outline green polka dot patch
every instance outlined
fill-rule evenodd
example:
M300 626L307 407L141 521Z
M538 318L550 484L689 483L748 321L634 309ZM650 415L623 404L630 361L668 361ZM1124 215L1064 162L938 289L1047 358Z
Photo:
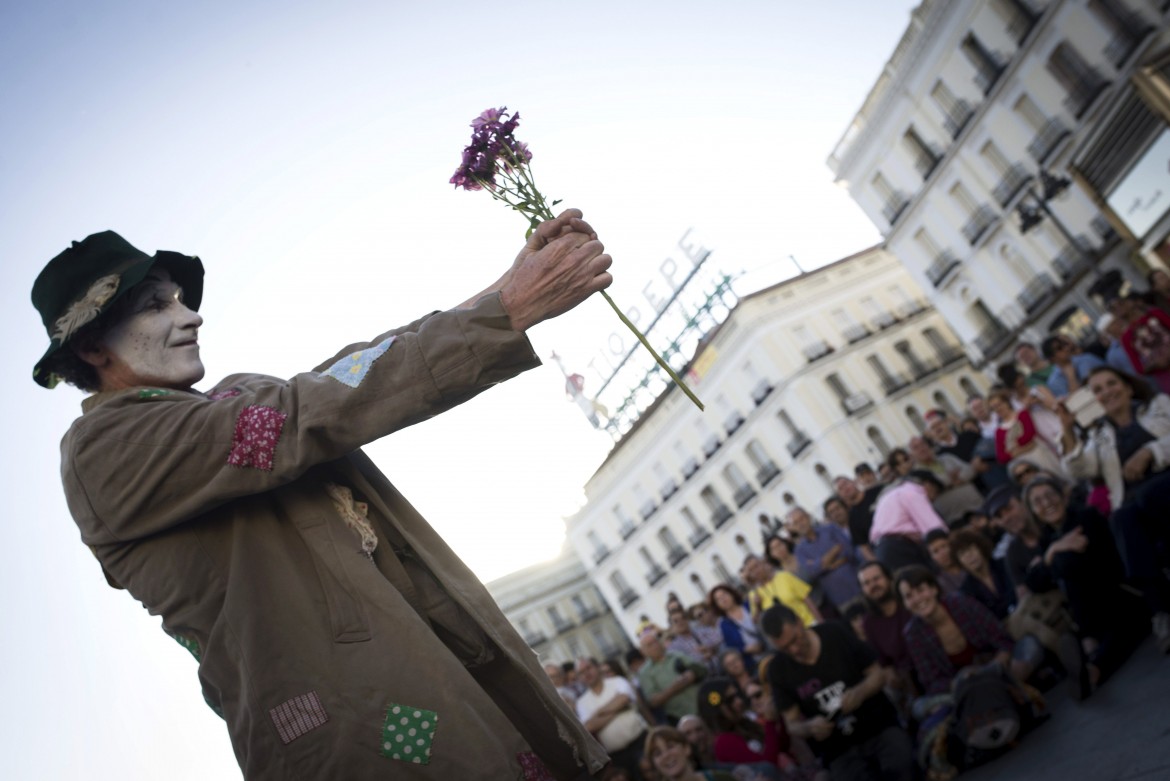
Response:
M138 399L149 399L173 394L172 391L163 389L143 389L138 392Z
M382 734L382 756L392 759L419 764L428 764L430 760L431 748L438 719L437 712L403 705L391 704L388 708Z

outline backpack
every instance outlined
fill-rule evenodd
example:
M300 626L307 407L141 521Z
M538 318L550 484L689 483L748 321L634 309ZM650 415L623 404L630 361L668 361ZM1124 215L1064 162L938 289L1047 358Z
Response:
M954 687L953 733L965 747L981 750L992 750L1005 747L1019 735L1021 728L1021 706L1013 692L1014 684L1000 665L988 665L957 680Z

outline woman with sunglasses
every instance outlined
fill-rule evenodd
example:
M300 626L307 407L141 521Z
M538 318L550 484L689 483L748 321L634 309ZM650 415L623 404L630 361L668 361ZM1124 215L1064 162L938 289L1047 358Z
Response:
M706 680L699 690L698 700L699 714L714 735L714 758L720 764L743 764L763 762L779 769L779 755L790 747L788 732L774 719L754 720L748 716L748 703L743 693L733 680L726 677L716 677ZM756 682L755 689L762 688Z

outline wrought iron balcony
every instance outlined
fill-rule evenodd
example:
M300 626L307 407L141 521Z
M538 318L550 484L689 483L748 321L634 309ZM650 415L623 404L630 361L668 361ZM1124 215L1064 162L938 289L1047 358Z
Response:
M697 459L691 456L682 466L682 471L684 479L688 479L694 475L699 470L700 465Z
M1046 273L1042 273L1027 284L1017 299L1021 307L1030 315L1041 309L1053 299L1057 286L1053 279Z
M1056 268L1062 279L1068 280L1090 269L1092 265L1092 260L1089 251L1082 247L1075 247L1068 244L1053 261Z
M1126 9L1120 3L1114 2L1103 2L1099 4L1111 17L1117 31L1105 50L1105 56L1118 68L1122 67L1138 47L1153 30L1140 15Z
M979 334L975 340L975 344L985 358L991 358L999 354L1006 347L1012 333L997 321L991 321Z
M933 260L926 270L926 275L929 280L936 289L940 287L942 283L952 271L961 265L961 260L948 250L944 252Z
M715 529L719 529L729 521L733 516L733 511L725 505L721 504L712 509L711 520L712 525Z
M754 403L758 406L768 397L774 389L773 385L766 379L761 379L756 385L751 393L751 397Z
M900 304L897 309L897 315L904 320L927 310L927 305L919 299L911 299Z
M660 494L664 503L666 501L678 491L678 483L673 479L669 479L660 487Z
M1088 67L1081 75L1081 79L1069 92L1063 102L1064 106L1076 119L1080 119L1100 94L1108 87L1110 82L1098 71L1094 68Z
M1042 14L1032 8L1026 0L1009 0L1008 4L1011 15L1007 28L1008 33L1013 36L1018 43L1022 43L1034 27Z
M797 432L787 444L787 449L791 457L795 458L809 446L812 444L812 440L803 432Z
M873 407L874 403L872 398L866 392L858 392L847 397L842 401L842 405L847 415L854 415Z
M599 617L600 613L596 610L590 607L589 607L579 612L579 621L583 624Z
M647 573L646 578L648 585L652 587L665 578L667 574L665 570L658 565L654 565L654 567Z
M997 213L991 207L983 205L967 220L962 229L963 235L973 247L984 235L997 219Z
M733 496L733 500L735 501L737 508L742 508L756 496L757 492L755 488L749 484L743 484L736 489Z
M756 473L757 482L764 488L781 473L780 468L773 462L769 460L760 466Z
M703 452L705 456L709 458L711 456L721 447L722 443L718 436L719 435L712 434L706 441L703 446Z
M535 632L524 635L524 642L531 647L534 647L546 642L548 638L543 632Z
M632 590L625 590L619 594L619 602L622 608L624 609L629 607L640 599L639 595Z
M728 416L723 425L725 431L729 436L735 433L742 426L745 421L744 417L737 410Z
M835 349L822 340L818 340L802 348L802 352L810 364L834 352Z
M859 324L852 324L844 330L844 336L850 345L865 339L873 333L863 325Z
M946 113L944 117L944 127L953 139L957 138L969 123L975 112L973 108L965 100L958 100L954 104L951 110Z
M639 511L643 520L649 519L658 509L658 505L651 499L647 499L641 506Z
M611 552L606 546L602 546L594 549L593 557L595 564L599 564L609 556Z
M626 521L620 525L619 532L623 540L627 539L635 533L636 527L633 523Z
M887 396L891 396L910 386L910 380L903 374L898 373L890 374L881 378L881 383L883 390Z
M711 538L711 534L707 531L701 528L695 530L688 538L689 545L690 544L694 550Z
M1043 165L1056 148L1071 132L1060 118L1051 118L1029 144L1027 150L1030 156L1039 164Z
M1006 207L1032 178L1023 164L1015 164L1007 171L995 189L993 194L997 202L1002 206Z
M898 323L898 319L891 313L887 312L882 312L873 318L873 325L879 330L884 330Z
M903 193L899 191L892 194L886 201L881 212L892 227L910 204L910 199Z
M667 559L671 568L675 568L682 562L689 557L689 553L682 547L675 547L668 552Z
M555 624L555 629L558 635L567 633L577 627L570 621L562 620L562 622Z
M936 358L940 367L944 367L962 360L966 359L966 354L961 348L947 345L936 349Z

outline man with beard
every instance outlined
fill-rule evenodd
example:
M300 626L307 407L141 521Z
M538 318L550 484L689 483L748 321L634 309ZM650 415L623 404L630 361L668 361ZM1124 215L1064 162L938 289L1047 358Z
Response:
M893 579L888 569L880 562L872 561L859 568L858 579L868 610L862 621L867 641L877 650L879 660L886 673L886 687L899 693L910 694L915 690L912 661L902 632L912 616L897 597L893 587Z

